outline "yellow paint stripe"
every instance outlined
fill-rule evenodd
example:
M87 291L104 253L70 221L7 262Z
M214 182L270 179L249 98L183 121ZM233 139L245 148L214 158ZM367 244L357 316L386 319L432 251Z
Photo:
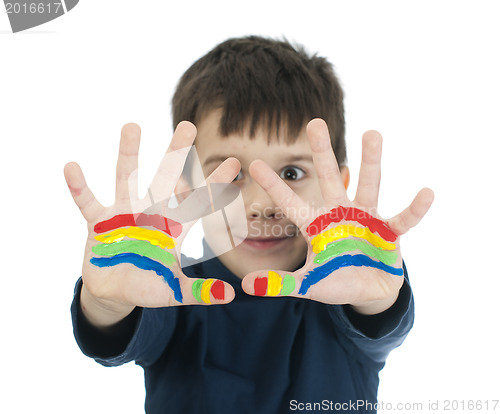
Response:
M200 296L203 302L208 303L206 304L211 304L210 295L210 293L211 287L215 280L213 279L206 279L203 283L201 290Z
M95 239L104 243L112 243L121 240L125 237L133 239L149 241L151 244L170 249L175 247L175 241L171 237L160 231L141 228L139 227L132 226L125 228L120 228L104 234L96 235Z
M373 245L381 248L385 250L395 250L396 245L387 241L371 232L368 228L363 228L352 225L340 225L327 230L314 237L311 241L314 253L319 253L323 251L329 243L344 238L351 236L364 239Z
M267 295L270 296L276 296L280 293L282 285L282 277L277 273L273 271L268 271L268 284Z

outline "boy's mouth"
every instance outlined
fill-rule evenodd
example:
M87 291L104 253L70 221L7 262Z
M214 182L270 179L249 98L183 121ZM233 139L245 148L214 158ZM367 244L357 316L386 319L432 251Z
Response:
M256 249L268 249L282 244L291 239L288 237L282 237L280 238L247 238L242 242L246 245L252 247Z

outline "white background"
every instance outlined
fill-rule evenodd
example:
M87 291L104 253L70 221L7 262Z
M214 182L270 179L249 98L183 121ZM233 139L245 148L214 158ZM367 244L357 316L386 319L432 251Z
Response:
M90 186L102 203L112 203L114 191L114 170L121 125L132 121L140 124L143 131L140 172L144 189L171 137L170 99L179 77L191 63L225 38L250 34L282 37L304 44L306 48L332 60L346 92L347 139L349 163L352 174L350 194L354 195L360 156L360 138L365 129L378 129L384 136L383 178L379 211L387 219L406 207L419 189L427 185L435 191L436 201L426 218L403 239L402 246L416 298L417 315L414 328L403 345L391 354L381 375L379 399L386 404L439 401L441 413L446 399L469 400L500 399L498 341L499 318L498 211L500 80L498 5L497 1L251 1L214 1L184 2L113 0L82 0L68 15L23 33L12 34L2 5L0 16L0 137L2 260L0 294L0 371L2 380L0 413L142 413L144 390L142 370L132 364L116 368L104 368L82 355L73 338L69 310L74 284L80 274L87 227L64 184L63 164L74 159L81 164Z

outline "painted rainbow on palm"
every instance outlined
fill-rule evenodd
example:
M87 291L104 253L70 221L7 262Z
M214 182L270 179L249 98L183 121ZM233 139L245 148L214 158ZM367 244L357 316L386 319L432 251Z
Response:
M306 294L310 287L340 268L352 266L364 266L376 268L394 275L403 276L403 269L392 266L397 262L398 256L395 243L397 236L386 223L357 208L339 206L325 214L318 217L308 226L307 233L312 238L311 242L313 253L315 252L314 263L322 264L305 275L298 292L301 296ZM295 279L289 275L282 277L274 271L268 271L268 277L256 278L254 282L255 296L265 296L288 295L295 290ZM356 222L362 226L350 224L344 224L328 228L333 223L338 223L342 221ZM345 254L361 250L362 254Z
M182 225L173 220L164 217L160 215L150 215L142 214L121 214L96 224L93 229L97 234L94 238L101 243L92 248L93 253L102 257L92 257L89 262L98 267L108 267L126 263L131 264L141 269L154 271L161 276L173 291L175 299L182 304L183 299L179 280L167 266L174 264L176 260L173 254L165 250L174 248L176 244L175 239L182 233ZM147 226L156 229L143 228L138 226Z
M96 224L93 229L97 234L94 238L101 243L92 248L93 253L102 257L94 257L90 259L91 263L99 267L108 267L126 263L131 264L143 270L153 271L162 277L172 290L177 301L183 304L183 298L179 280L168 267L176 262L174 255L164 249L173 249L176 245L175 239L182 233L182 225L175 221L159 215L141 214L121 214ZM211 296L218 300L224 300L224 283L218 280L210 279L196 279L192 285L192 293L199 303L211 304ZM156 230L145 228L139 226L152 227Z

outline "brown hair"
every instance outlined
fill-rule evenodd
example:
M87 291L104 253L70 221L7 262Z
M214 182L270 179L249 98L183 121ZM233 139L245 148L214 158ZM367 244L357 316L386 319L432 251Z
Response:
M346 159L344 107L343 102L343 91L331 65L325 58L307 54L302 46L292 46L287 40L283 41L254 36L226 40L194 63L181 77L172 101L172 107L174 128L181 120L188 120L196 124L212 109L221 109L219 132L223 137L236 132L241 132L249 125L251 138L259 125L267 126L270 133L274 126L278 135L280 126L286 128L286 142L291 144L308 121L317 117L324 119L328 125L333 147L339 166L345 165Z

